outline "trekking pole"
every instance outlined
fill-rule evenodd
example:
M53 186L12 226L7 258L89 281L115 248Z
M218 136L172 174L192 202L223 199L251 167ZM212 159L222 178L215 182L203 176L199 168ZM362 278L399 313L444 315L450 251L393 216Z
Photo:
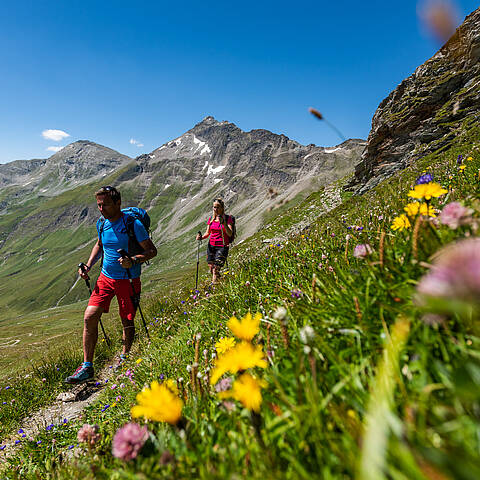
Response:
M78 265L78 266L84 274L87 274L87 278L85 278L85 282L90 294L91 295L92 295L92 291L89 278L87 273L86 270L86 264L82 262ZM108 337L105 331L105 330L100 317L99 321L104 337L108 347L112 346L111 345Z
M196 275L196 279L195 290L199 289L198 288L198 282L199 264L199 251L202 239L200 238L197 243L197 258ZM199 230L198 235L202 236L201 231L200 232Z
M135 308L138 307L147 336L148 340L151 341L149 334L147 326L140 306L140 299L137 295L134 287L133 280L131 277L130 269L127 267L127 275L131 285L133 294L132 299ZM128 254L126 250L122 249L118 249L117 252L124 258L129 258L133 265L133 258Z

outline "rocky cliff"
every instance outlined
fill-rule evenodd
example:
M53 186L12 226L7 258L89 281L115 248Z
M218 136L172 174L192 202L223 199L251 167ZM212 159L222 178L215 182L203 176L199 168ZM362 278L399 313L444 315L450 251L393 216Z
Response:
M361 161L356 167L354 179L350 186L358 193L362 193L376 185L396 171L404 168L417 159L431 152L440 151L447 148L455 136L461 135L465 129L479 122L480 104L480 8L466 18L464 22L450 39L433 57L417 68L413 74L402 82L379 106L372 120L372 126Z

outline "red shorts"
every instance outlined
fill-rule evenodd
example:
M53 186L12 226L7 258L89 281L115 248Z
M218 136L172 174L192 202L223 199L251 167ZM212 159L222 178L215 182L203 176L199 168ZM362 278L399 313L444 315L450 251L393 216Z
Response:
M133 296L132 287L129 279L112 279L106 276L101 273L97 280L96 284L89 301L88 306L99 306L103 308L104 312L108 313L111 300L115 295L117 298L120 317L132 321L135 316L136 310L131 298ZM141 287L140 277L132 279L136 293L140 295Z

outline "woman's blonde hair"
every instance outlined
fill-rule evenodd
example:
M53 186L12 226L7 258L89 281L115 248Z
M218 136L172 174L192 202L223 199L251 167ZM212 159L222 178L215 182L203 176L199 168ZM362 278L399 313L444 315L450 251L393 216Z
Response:
M224 202L222 198L215 198L213 202L213 203L218 202L221 206L223 210L225 210L225 206Z

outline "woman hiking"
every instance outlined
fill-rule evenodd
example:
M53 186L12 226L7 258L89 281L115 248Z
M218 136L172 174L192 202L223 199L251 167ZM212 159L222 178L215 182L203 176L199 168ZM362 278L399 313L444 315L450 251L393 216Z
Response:
M224 203L221 198L216 198L213 203L213 210L212 215L207 222L207 228L203 236L199 233L195 239L200 240L210 237L207 249L207 261L212 277L212 283L217 284L220 277L220 270L223 266L226 260L228 255L230 239L233 235L233 220L231 216L226 216Z

